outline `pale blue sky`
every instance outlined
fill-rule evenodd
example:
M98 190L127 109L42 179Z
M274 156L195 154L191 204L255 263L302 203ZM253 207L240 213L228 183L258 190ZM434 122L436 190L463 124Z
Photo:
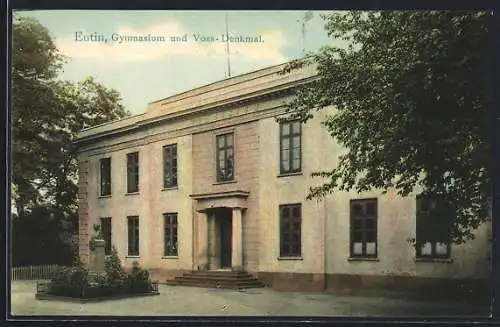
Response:
M69 58L61 78L76 81L81 80L87 76L92 76L99 82L120 92L125 107L135 114L144 112L150 102L209 83L226 78L227 72L227 59L224 42L218 41L205 43L195 42L193 34L220 37L225 31L225 13L220 11L31 11L20 13L35 18L49 30L58 47ZM253 36L262 35L263 43L230 43L231 61L231 76L237 75L300 57L304 47L308 50L313 51L326 44L332 44L324 29L324 21L319 17L322 12L314 11L313 17L306 24L306 42L302 41L302 25L306 11L228 11L229 35ZM168 37L174 35L187 35L188 41L183 43L161 42L131 42L119 44L110 41L113 33L124 35L160 35ZM75 37L76 32L87 34L95 32L106 37L109 43L91 42L76 42Z

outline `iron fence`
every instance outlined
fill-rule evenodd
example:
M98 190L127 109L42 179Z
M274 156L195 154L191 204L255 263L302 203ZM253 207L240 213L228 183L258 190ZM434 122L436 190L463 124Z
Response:
M65 267L60 265L41 265L37 266L13 267L12 269L11 280L28 280L47 279L51 279L52 277L59 269Z

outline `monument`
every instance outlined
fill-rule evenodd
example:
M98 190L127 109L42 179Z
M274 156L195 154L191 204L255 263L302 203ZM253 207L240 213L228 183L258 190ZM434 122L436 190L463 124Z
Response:
M102 237L101 228L100 230L100 225L94 225L94 234L91 239L89 244L90 252L89 259L88 268L90 272L95 272L97 273L105 271L105 241Z

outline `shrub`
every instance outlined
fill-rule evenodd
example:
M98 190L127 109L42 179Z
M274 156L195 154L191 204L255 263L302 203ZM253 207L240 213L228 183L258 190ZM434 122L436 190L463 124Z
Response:
M127 274L123 268L117 252L115 247L113 246L111 251L111 255L105 259L105 268L107 283L110 287L116 290L116 293L123 293L127 292L130 287L128 278Z
M60 268L55 272L47 291L48 293L56 295L60 295L73 296L73 290L70 283L70 268Z
M64 268L58 270L51 281L49 286L48 293L56 295L68 296L73 297L80 297L84 296L85 291L89 284L89 280L88 269L82 266L74 266L76 267Z
M130 288L131 293L143 293L152 291L152 282L148 271L140 267L138 262L134 260L133 265L131 272L128 276Z
M58 270L54 275L49 286L48 293L55 295L83 298L102 297L122 294L139 293L146 293L152 291L152 283L148 271L140 267L138 262L134 262L131 272L128 275L123 268L115 248L113 247L110 256L105 259L105 273L89 273L88 269L81 264L70 268L63 268Z
M108 296L116 294L116 290L112 288L108 282L107 277L105 273L99 273L95 274L92 274L89 279L89 284L85 292L84 296L89 298L96 297L101 297Z

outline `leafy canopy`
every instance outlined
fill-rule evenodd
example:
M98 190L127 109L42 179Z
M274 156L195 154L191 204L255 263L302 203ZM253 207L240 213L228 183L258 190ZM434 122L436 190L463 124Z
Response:
M66 59L58 50L47 29L34 19L15 14L13 23L12 54L12 157L11 184L13 192L12 202L18 217L22 218L48 210L58 219L60 232L72 234L77 221L77 155L72 142L77 133L84 128L120 118L128 114L122 105L120 96L117 91L108 88L89 77L78 83L73 83L61 80L58 76ZM33 237L33 247L42 240L34 240L44 234Z
M315 81L300 89L287 108L290 118L298 118L305 122L313 116L313 112L329 106L337 109L324 123L331 136L347 149L340 157L338 165L329 171L317 172L313 175L325 178L323 185L311 188L308 198L322 197L337 190L355 189L360 192L375 188L385 191L393 187L402 196L410 195L418 184L423 187L424 193L444 199L456 208L454 215L434 217L454 224L450 235L456 244L473 238L472 231L489 218L492 191L491 180L492 84L490 72L493 62L492 12L403 11L398 12L344 12L323 16L329 36L347 43L347 47L327 46L303 60L293 62L284 69L283 74L310 62L317 65L318 77Z

